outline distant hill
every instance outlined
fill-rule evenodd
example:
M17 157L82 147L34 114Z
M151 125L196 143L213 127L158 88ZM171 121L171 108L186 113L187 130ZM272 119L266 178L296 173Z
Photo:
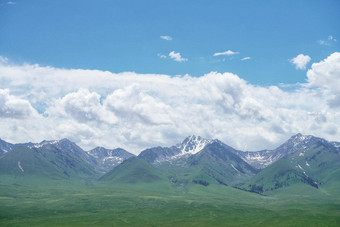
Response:
M103 147L97 147L87 152L90 155L95 158L97 170L103 173L105 173L111 170L116 166L123 162L125 160L131 157L134 157L135 155L130 153L125 150L120 148L112 149L107 149Z
M198 170L199 175L194 177L195 179L201 176L208 176L216 181L221 184L228 185L241 180L247 179L253 176L257 173L257 170L244 161L239 157L233 153L231 148L218 141L214 141L214 142L205 146L203 150L196 154L188 158L187 162L190 168Z
M262 193L284 187L287 187L294 184L306 184L312 187L318 188L334 182L340 182L340 156L336 148L326 141L318 141L310 146L306 146L302 149L298 150L286 156L264 169L252 179L244 185L244 189L255 192Z
M131 157L106 174L100 178L100 181L104 182L119 183L132 184L145 183L149 183L162 181L166 182L168 180L165 174L161 171L155 167L144 160L140 159L136 157Z
M64 170L60 169L50 161L43 157L43 155L35 150L24 146L17 146L10 151L12 152L8 152L0 158L0 183L6 183L6 180L11 180L10 178L14 179L19 178L24 178L28 179L34 178L55 180L56 179L65 179L69 178L68 173L64 172Z
M86 154L83 150L74 143L66 139L58 141L46 141L36 144L29 143L27 144L15 144L12 149L3 155L0 159L0 182L5 179L13 182L14 178L18 183L23 182L28 182L28 179L55 180L61 179L66 180L79 179L77 180L93 178L97 176L97 173L90 163L95 160ZM39 180L34 182L39 182Z

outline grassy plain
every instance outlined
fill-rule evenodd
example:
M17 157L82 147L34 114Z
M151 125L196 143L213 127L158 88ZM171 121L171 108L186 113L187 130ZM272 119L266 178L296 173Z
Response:
M296 185L266 196L239 190L221 185L212 185L206 186L191 184L184 186L173 186L169 184L159 183L107 185L97 183L93 185L75 184L67 184L60 182L54 186L40 187L17 185L0 185L0 226L340 226L340 198L334 195L338 187L330 189L317 189L304 185Z

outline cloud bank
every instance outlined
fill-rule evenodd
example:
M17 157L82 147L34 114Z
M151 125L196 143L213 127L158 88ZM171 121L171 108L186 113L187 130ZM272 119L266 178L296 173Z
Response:
M187 136L194 134L209 138L217 138L236 148L256 150L275 147L295 133L299 132L324 137L330 140L340 140L340 87L340 53L334 53L322 61L313 64L307 73L306 83L300 85L293 90L287 91L277 86L262 87L253 85L232 73L223 73L211 72L200 77L185 76L175 77L157 74L139 74L131 72L113 73L106 71L44 67L34 64L15 65L1 60L0 67L0 137L11 142L38 142L44 139L59 139L67 137L86 149L90 149L96 146L102 146L110 148L121 147L138 154L144 148L158 145L167 146L175 144Z

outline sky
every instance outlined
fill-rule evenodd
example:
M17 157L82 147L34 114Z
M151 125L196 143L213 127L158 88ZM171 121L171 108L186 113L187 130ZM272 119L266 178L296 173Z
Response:
M10 142L38 142L45 139L69 138L85 149L101 146L109 148L121 147L136 154L148 147L174 145L193 133L208 138L217 138L239 150L257 150L276 147L295 133L311 134L340 142L340 13L340 2L336 0L284 1L220 1L216 0L176 1L130 1L98 1L0 0L0 123L1 127L0 138Z

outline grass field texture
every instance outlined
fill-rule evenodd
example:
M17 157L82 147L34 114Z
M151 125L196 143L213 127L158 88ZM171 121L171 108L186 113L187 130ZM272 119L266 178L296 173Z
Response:
M107 185L85 186L80 184L68 185L60 183L53 188L35 187L15 185L0 185L0 226L104 226L340 226L340 198L332 196L332 191L315 189L304 185L297 185L272 195L265 196L247 192L224 186L214 185L207 187L199 185L189 185L185 187L174 187L170 185L158 184L145 184Z

